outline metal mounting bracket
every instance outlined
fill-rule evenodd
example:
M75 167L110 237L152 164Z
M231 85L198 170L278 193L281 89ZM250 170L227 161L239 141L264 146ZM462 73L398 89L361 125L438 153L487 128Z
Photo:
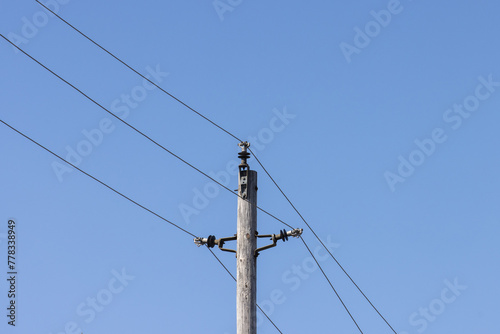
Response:
M263 247L257 248L255 251L254 256L257 257L261 251L271 248L276 246L278 240L283 240L283 242L287 241L289 237L295 237L297 238L301 236L304 230L297 228L290 231L281 230L279 234L258 235L256 231L256 238L270 238L272 241L272 243ZM208 238L204 238L198 237L194 238L194 243L198 246L206 245L208 248L212 248L217 244L220 250L228 252L237 253L237 251L232 249L223 248L225 242L237 240L237 235L230 237L216 239L216 237L211 234Z
M233 241L237 239L236 235L232 237L229 237L217 239L212 235L211 234L208 238L204 238L198 237L194 238L194 242L198 247L204 245L205 245L209 248L213 248L216 245L218 245L219 249L223 251L236 253L236 250L231 249L223 248L223 245L228 241Z
M277 241L281 239L283 242L287 241L289 236L294 237L300 237L303 231L303 229L295 229L290 231L282 230L281 230L279 235L275 234L263 235L257 235L257 238L269 238L272 240L272 244L270 244L266 246L258 248L255 251L255 257L257 257L261 251L271 248L275 247L277 245Z
M246 171L242 171L241 173L240 171L240 194L243 199L247 199L248 196L247 191L248 182L248 178L246 174Z

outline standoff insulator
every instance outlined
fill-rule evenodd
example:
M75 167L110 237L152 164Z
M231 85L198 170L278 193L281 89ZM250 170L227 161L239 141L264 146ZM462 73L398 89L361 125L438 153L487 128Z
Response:
M258 256L261 251L271 248L275 247L277 245L277 241L281 239L284 242L288 240L288 237L295 237L297 238L301 236L303 232L303 229L297 228L290 231L286 231L285 229L281 230L280 229L280 234L261 235L257 235L257 238L270 238L272 241L272 243L266 246L258 248L255 251L255 256Z
M212 248L216 245L215 244L216 237L212 235L210 235L207 239L207 247Z
M237 239L237 237L236 236L217 239L214 235L210 235L206 238L198 237L194 238L194 242L198 247L204 245L205 245L209 248L214 248L216 244L222 251L224 251L236 253L236 251L231 249L227 249L223 247L226 241L233 241Z
M287 231L284 229L280 231L280 239L284 242L288 240L288 238Z
M215 236L211 235L207 238L203 238L199 237L194 238L194 242L198 247L203 245L207 245L207 247L212 248L217 244L217 241Z
M242 151L238 153L238 158L242 159L241 160L241 162L239 166L240 170L244 170L249 168L247 161L248 158L250 158L250 153L247 152L247 150L250 146L250 143L246 142L242 142L237 145L240 147L241 147Z

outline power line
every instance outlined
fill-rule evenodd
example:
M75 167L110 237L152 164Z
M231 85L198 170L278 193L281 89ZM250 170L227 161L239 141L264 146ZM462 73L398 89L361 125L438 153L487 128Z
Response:
M164 89L132 67L88 36L39 1L40 0L34 0L39 4L82 36L118 61L132 71L155 86L161 91L204 119L224 132L240 142L243 141L235 135L199 112L175 96ZM300 217L308 227L316 238L321 244L353 284L377 313L391 329L396 334L397 334L393 328L346 271L325 245L313 229L308 223L265 168L253 151L250 150L259 164L275 185ZM224 188L232 193L235 193L228 188L171 152L141 132L106 109L65 80L40 63L8 40L2 34L2 37L8 41L29 57L35 61L93 102L124 123L139 133L177 158ZM257 206L258 209L290 228L294 228L268 212Z
M216 255L208 246L207 248L222 266L226 271L232 278L235 282L237 281L235 277L234 276L222 262ZM279 333L283 334L279 328L277 326L270 318L261 307L257 304L256 305L257 307L278 331Z
M47 67L13 43L0 33L0 36L15 47L20 51L45 69L71 87L95 104L126 125L128 126L161 148L181 161L237 196L240 196L228 188L199 169L186 161L151 138L133 126L118 117L96 101ZM196 236L145 207L94 177L64 159L24 134L12 127L8 124L1 120L0 121L10 128L39 146L55 156L101 184L149 212L164 220L172 225L196 238ZM285 225L291 228L294 228L267 211L257 206L257 208L271 217ZM283 334L278 327L262 309L257 303L257 306L265 316L278 331L279 333ZM211 251L218 261L231 276L234 280L234 277L225 266L212 251ZM224 131L228 132L200 114L203 117ZM176 100L182 103L183 102L177 99ZM238 138L233 136L235 138L239 140Z
M96 101L72 84L30 55L9 40L4 36L1 33L0 36L24 54L62 81L68 85L112 116L150 141L179 160L203 175L233 194L240 196L230 189L199 169L171 151L138 129L122 119L113 113ZM371 301L367 297L327 248L311 227L305 220L299 212L277 184L252 150L250 150L260 165L273 182L278 188L283 195L299 215L313 233L314 235L356 287L375 310L389 326L392 330L396 333L387 321L375 307ZM166 91L132 68L88 37L59 16L58 17L70 26L95 44L142 77L150 82L167 94L182 104L202 117L239 141L241 140L228 131L221 127ZM266 214L290 228L294 229L293 227L265 210L257 206L257 208ZM327 276L324 277L328 280Z
M302 215L277 183L260 161L256 155L250 150L259 164L281 193L292 207L306 225L311 231L316 238L321 244L331 257L341 269L371 306L384 321L391 330L396 334L398 333L394 329L385 318L374 305L357 284L347 272L335 257L326 246L313 229L304 218ZM305 241L301 238L304 243L305 245ZM325 274L325 278L328 279Z
M361 329L349 310L344 302L336 290L328 277L312 252L305 241L301 235L300 238L304 244L310 254L318 266L322 273L325 278L341 303L344 308L354 323L361 334L363 334L362 330Z
M182 158L166 148L141 131L117 116L79 89L33 57L17 46L0 33L0 36L28 57L75 90L115 118L135 131L147 139L173 156L219 185L225 189L238 196L240 196L225 186ZM11 127L14 130L33 142L85 174L114 191L135 204L156 215L174 226L195 237L195 235L188 232L177 225L169 221L150 210L113 189L87 173L63 159L51 151L47 149L23 134ZM167 94L182 104L239 141L240 139L190 107L186 104L161 88L139 73L96 43L93 43L98 46L142 77L150 82ZM257 206L257 208L271 217L277 220L288 227L293 229L293 227L278 218L267 211ZM323 270L321 269L325 277L341 302L346 307ZM266 173L273 181L277 185L254 153L251 151L261 167L265 170ZM257 304L257 306L281 334L281 332L263 310ZM61 18L66 23L84 36L93 41ZM357 324L351 314L346 308L353 321ZM326 248L317 235L313 232L314 234L322 244ZM11 126L0 120L1 122L10 127ZM302 238L305 246L309 249ZM306 223L307 226L312 230L310 226Z
M126 199L137 206L145 210L166 222L192 237L197 238L197 236L190 232L182 228L176 224L167 219L141 204L100 180L71 163L60 156L54 152L30 137L26 135L9 124L4 121L0 119L0 122L12 130L30 141L46 151L56 157L95 181L109 189L115 193ZM233 279L236 280L235 278L228 269L212 251L208 248L212 254ZM262 310L258 304L257 306L271 323L278 331L279 333L283 334L277 326L263 310Z
M234 193L233 191L213 178L168 149L129 123L125 121L113 113L62 77L43 64L32 56L16 45L0 33L0 36L28 57L62 81L78 92L86 98L115 118L147 139L151 142L176 158L190 167L216 183L225 189L239 197L239 194ZM280 222L288 227L293 229L293 227L265 210L257 206L257 208L266 214ZM195 111L195 112L238 140L238 138L202 115ZM273 181L277 185L274 180L264 167L253 151L250 150L266 173ZM313 232L314 234L325 248L326 248L317 235ZM186 104L174 97L178 101L187 106ZM331 284L326 275L325 276L331 286ZM310 226L306 223L308 227L312 230ZM138 71L137 73L142 76ZM68 22L68 25L72 26ZM96 42L96 45L100 46ZM189 109L193 109L188 106Z
M2 123L17 133L30 141L51 154L61 160L102 185L129 201L159 218L180 230L185 233L191 236L196 238L197 236L179 226L148 208L127 196L121 192L117 190L83 170L66 160L38 142L23 133L2 120L0 118L0 122Z
M39 1L35 0L35 1L74 30L91 42L95 45L118 61L132 71L143 78L169 96L187 108L229 135L240 142L243 142L238 137L233 134L217 124L193 108L158 85L145 76L123 61L118 57L96 42L64 19Z
M1 37L21 52L39 65L75 90L86 98L105 111L110 115L136 132L160 148L176 158L193 169L200 173L225 189L236 196L240 197L240 195L234 192L226 186L216 180L207 174L185 160L162 145L135 127L129 123L119 117L113 113L105 107L93 99L68 81L56 73L39 61L19 47L4 36L5 35L0 34L0 38ZM268 215L274 219L280 222L288 227L293 229L293 227L283 221L257 205L257 209Z
M117 56L98 43L46 6L38 0L34 0L39 4L58 18L63 22L92 43L111 56L132 71L141 77L184 106L209 122L232 137L242 143L242 140L232 133L208 118L181 100L165 90L154 82L126 63ZM387 322L359 288L355 282L351 278L340 264L326 247L318 236L289 199L269 173L252 150L249 149L259 164L275 185L304 222L313 233L314 235L344 272L377 312L386 322L390 326ZM233 193L232 191L212 178L186 162L174 154L167 150L171 154L212 180ZM44 66L45 68L78 91L105 110L109 113L110 112L93 100L84 94L75 87L54 73ZM262 211L284 224L290 228L294 228L276 217L258 207ZM129 124L120 119L123 122L128 125ZM117 116L113 114L114 117L118 118Z

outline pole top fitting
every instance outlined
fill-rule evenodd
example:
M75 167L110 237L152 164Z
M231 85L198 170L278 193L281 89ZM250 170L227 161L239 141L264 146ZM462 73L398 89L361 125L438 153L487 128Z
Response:
M249 167L247 163L247 159L250 158L250 153L247 152L247 150L250 146L250 143L249 143L245 141L238 144L242 151L238 153L238 158L242 159L241 160L241 162L239 166L240 170L240 171L248 169Z
M246 149L250 147L250 143L246 141L245 142L241 142L237 145L242 148L242 151L246 151Z

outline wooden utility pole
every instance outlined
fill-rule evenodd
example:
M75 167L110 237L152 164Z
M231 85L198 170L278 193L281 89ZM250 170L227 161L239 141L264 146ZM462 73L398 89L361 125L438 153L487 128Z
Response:
M237 234L231 237L217 239L212 234L207 238L198 237L193 240L198 246L205 245L211 249L216 245L223 251L236 253L237 263L237 334L257 334L256 321L257 304L256 271L256 262L259 252L276 246L278 240L287 241L289 236L298 237L302 234L303 229L296 229L289 231L281 230L280 234L258 235L257 228L257 172L250 170L246 160L251 157L247 150L250 145L247 141L239 144L242 151L237 155L241 159L238 176L239 181L238 185ZM257 238L268 238L272 240L272 244L257 248ZM237 250L227 249L223 247L225 242L237 240Z
M256 264L257 234L257 172L250 170L246 160L250 155L247 153L248 143L241 143L242 152L239 155L242 161L239 167L238 206L237 215L237 251L236 255L237 261L237 334L256 334Z

